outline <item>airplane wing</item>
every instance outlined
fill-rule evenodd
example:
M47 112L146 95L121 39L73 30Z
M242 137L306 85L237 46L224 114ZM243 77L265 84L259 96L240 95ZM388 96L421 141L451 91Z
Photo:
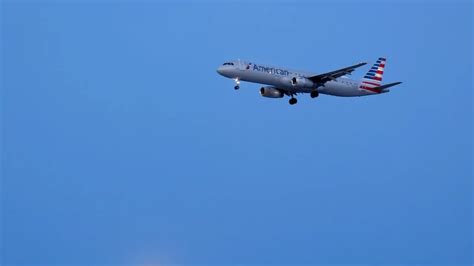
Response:
M362 62L362 63L347 67L337 70L325 73L314 76L308 77L307 78L315 83L319 84L323 84L327 82L335 79L342 76L349 74L355 70L357 68L367 64L366 62Z

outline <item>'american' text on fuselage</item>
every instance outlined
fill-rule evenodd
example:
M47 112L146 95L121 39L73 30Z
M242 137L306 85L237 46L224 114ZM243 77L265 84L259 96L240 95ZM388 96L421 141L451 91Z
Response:
M264 72L272 74L280 75L284 76L288 76L290 73L289 71L281 69L271 67L259 66L255 64L253 66L253 70L256 71Z

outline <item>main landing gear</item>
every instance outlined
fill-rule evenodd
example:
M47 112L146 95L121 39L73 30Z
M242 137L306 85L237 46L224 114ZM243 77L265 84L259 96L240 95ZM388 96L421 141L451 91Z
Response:
M319 96L319 92L315 90L313 91L311 91L310 96L311 98L315 98Z
M237 77L235 80L236 84L234 87L235 90L238 90L240 87L240 81Z
M289 92L285 94L291 97L289 100L289 104L292 105L296 104L297 103L297 99L293 97L297 94L296 93L290 92ZM310 94L311 98L315 98L319 96L319 92L316 90L312 90Z
M293 92L286 92L285 94L290 97L289 102L290 105L295 105L297 103L297 99L293 97L297 94Z

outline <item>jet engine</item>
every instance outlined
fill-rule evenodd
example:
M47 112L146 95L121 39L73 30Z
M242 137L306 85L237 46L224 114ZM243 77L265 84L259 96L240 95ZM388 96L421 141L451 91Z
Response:
M314 86L314 83L310 80L304 77L292 77L290 81L292 86L302 88L309 88Z
M260 92L261 96L271 98L280 98L284 97L284 93L280 90L274 87L262 87L260 90Z

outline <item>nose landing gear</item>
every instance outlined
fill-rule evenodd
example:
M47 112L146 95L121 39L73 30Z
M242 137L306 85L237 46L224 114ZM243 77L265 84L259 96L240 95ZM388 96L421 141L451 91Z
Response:
M240 87L240 81L237 77L235 80L236 85L234 87L235 90L238 90Z

